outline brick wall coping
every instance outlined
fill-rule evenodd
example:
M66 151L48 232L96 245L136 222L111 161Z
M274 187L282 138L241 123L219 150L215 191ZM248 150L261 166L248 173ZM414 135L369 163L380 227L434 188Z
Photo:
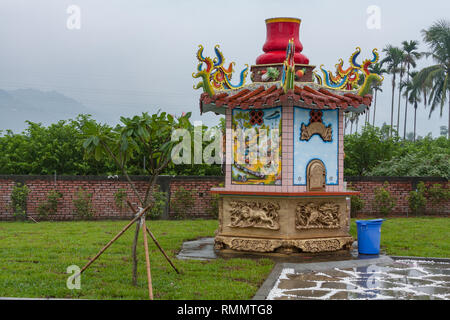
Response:
M117 176L117 178L114 176L98 175L57 175L56 178L57 181L106 181L126 181L125 176ZM11 180L19 182L33 180L54 181L56 176L52 175L0 175L0 180ZM158 181L171 180L223 180L225 176L182 176L161 175L158 177ZM138 175L130 175L131 180L136 181L147 181L150 176Z
M349 182L356 181L365 181L383 182L385 181L406 182L427 181L446 182L449 180L444 177L415 177L393 176L344 176L344 180ZM105 175L57 175L55 180L59 181L63 180L68 181L83 181L87 180L96 181L102 181L106 180L117 181L126 181L125 176L119 175L117 178ZM157 178L160 180L216 180L224 180L224 176L217 176L175 175L161 175ZM54 175L0 175L0 180L10 180L19 181L35 180L54 181L55 177ZM149 176L138 175L131 175L130 178L134 181L147 181Z
M344 176L344 180L349 182L354 181L365 181L382 182L386 181L391 182L405 182L428 181L426 182L436 181L447 182L448 180L447 178L443 177L432 177L434 176L428 177L420 177L406 176L408 177L402 176Z

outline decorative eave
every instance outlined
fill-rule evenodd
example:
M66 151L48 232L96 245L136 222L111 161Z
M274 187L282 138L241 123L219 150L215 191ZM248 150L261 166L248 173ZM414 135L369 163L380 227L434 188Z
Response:
M313 109L341 109L347 112L351 112L362 113L369 107L372 101L372 95L368 94L360 96L354 92L329 89L315 83L296 83L293 89L289 90L285 93L279 83L253 83L237 90L228 90L218 92L211 97L207 93L203 93L200 98L200 113L211 111L220 114L225 114L226 109L240 108L243 109L258 109L269 108L282 105L284 106L293 105Z

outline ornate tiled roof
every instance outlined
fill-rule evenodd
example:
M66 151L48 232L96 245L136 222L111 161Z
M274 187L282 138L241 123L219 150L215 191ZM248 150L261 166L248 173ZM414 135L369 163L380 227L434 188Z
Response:
M200 98L200 109L201 113L209 111L222 114L225 113L226 108L240 108L244 109L253 108L267 108L282 105L290 104L313 109L334 109L338 108L346 111L363 112L371 103L372 99L372 95L368 94L362 96L346 91L346 92L323 88L322 86L312 83L304 84L303 86L295 85L294 88L284 93L283 88L279 87L276 83L267 84L259 83L255 83L238 90L230 90L217 93L210 97L207 93L203 93Z

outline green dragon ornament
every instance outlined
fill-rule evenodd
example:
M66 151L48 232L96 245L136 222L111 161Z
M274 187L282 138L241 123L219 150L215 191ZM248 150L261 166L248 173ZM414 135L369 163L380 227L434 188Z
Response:
M343 60L339 58L339 62L336 66L336 73L333 75L332 71L327 71L321 66L322 77L315 73L314 74L317 83L328 88L342 90L357 90L358 95L362 96L370 92L371 86L376 82L381 82L385 79L378 74L372 73L368 70L370 65L379 61L379 55L377 49L372 49L373 57L370 61L369 59L364 60L362 64L357 63L356 58L360 55L361 50L358 46L355 52L350 57L349 61L350 65L347 69L343 69ZM362 73L364 76L364 83L359 87L357 83Z
M245 81L248 71L248 65L240 72L240 82L236 85L231 84L234 62L231 62L227 68L223 67L225 60L222 53L219 49L219 45L214 46L214 50L216 54L216 58L212 59L209 57L203 57L203 46L199 44L199 49L196 54L197 58L200 62L197 67L197 72L192 74L192 78L203 78L197 85L194 85L194 89L198 89L202 88L211 97L215 94L215 90L237 89L241 88L245 85ZM206 70L204 67L206 64Z

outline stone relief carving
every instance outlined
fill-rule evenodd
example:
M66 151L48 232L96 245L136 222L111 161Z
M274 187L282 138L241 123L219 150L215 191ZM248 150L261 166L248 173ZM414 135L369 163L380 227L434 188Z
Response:
M308 252L315 252L336 251L340 249L341 249L342 245L340 241L337 239L330 239L328 240L308 240L303 242L301 246L300 246L303 251Z
M234 237L226 237L216 236L215 241L215 249L219 250L227 248L239 251L262 252L272 252L276 250L282 252L287 250L291 253L293 248L298 248L302 252L320 252L335 251L350 247L353 241L353 237L347 237L320 239L296 240L261 239L253 239Z
M269 240L259 239L233 239L230 246L232 249L241 251L264 252L269 252L274 251L276 247L281 245L281 242L276 244Z
M247 227L264 228L275 230L278 230L280 227L278 222L279 218L278 211L280 207L278 203L267 201L268 202L248 201L230 201L231 210L230 208L230 221L229 227L239 227L243 228Z
M331 141L332 139L332 130L331 125L326 126L321 122L313 122L308 125L302 124L301 129L301 135L300 140L303 140L308 141L314 134L318 134L324 141Z
M319 204L320 203L309 202L311 203L301 203L297 205L296 211L295 228L298 229L329 228L339 228L339 204L328 202L323 203Z
M323 112L320 110L310 110L310 120L308 126L302 123L300 140L308 141L314 134L318 134L324 141L332 141L332 131L331 124L326 127L322 120Z

